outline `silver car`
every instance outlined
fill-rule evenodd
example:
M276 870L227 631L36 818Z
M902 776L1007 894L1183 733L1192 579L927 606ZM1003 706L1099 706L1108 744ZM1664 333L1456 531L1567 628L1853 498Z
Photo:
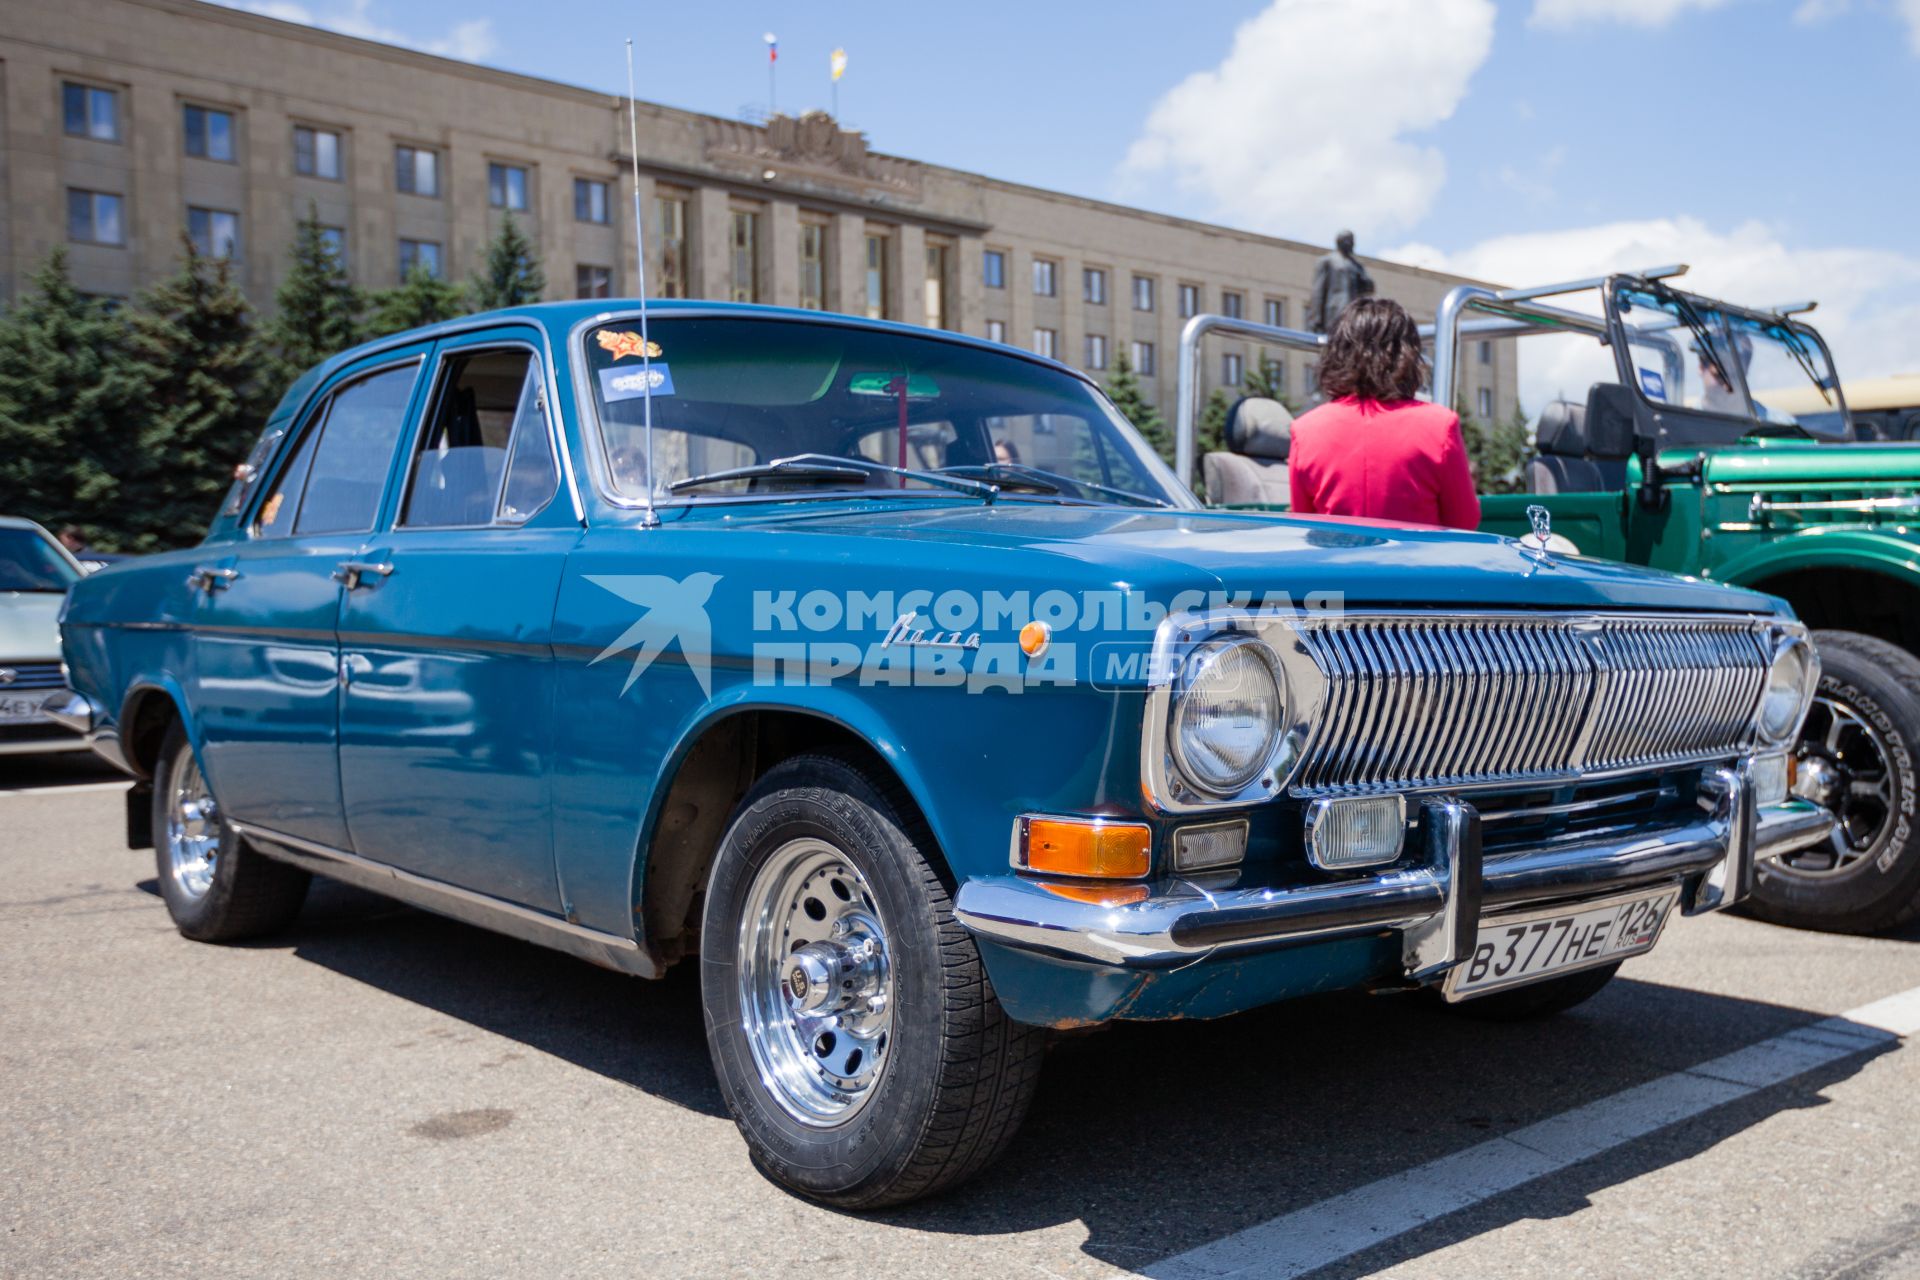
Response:
M27 519L0 516L0 756L82 749L87 745L83 736L54 722L46 713L46 706L68 691L60 656L59 616L68 588L85 574L85 568L41 526Z

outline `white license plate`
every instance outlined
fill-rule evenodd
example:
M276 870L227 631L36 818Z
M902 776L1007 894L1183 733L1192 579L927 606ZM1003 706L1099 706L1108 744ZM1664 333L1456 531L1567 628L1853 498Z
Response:
M0 724L14 724L38 722L44 720L43 705L63 690L55 689L10 694L0 691Z
M1679 886L1666 886L1573 907L1560 907L1483 917L1479 923L1476 947L1468 959L1453 969L1443 988L1447 1000L1458 1000L1576 970L1599 966L1650 950L1654 946L1678 898Z

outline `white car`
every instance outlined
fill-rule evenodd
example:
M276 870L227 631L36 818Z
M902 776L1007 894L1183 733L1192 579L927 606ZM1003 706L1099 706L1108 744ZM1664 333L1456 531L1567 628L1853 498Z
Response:
M46 713L46 705L68 692L61 662L59 616L68 588L86 574L85 568L41 526L27 519L0 516L0 756L84 749L88 743L83 736L54 722Z

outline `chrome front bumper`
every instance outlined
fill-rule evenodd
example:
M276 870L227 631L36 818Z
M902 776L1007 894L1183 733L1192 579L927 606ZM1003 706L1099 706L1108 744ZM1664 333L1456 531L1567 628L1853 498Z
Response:
M94 704L83 695L71 690L61 690L39 708L44 721L26 721L24 727L39 728L48 723L76 734L74 738L38 737L12 741L0 741L0 756L45 754L81 750L94 746L94 728L98 721Z
M1141 901L1112 906L1059 896L1038 881L1012 874L971 879L962 886L955 905L955 918L979 937L1016 948L1099 964L1127 967L1163 967L1188 963L1217 952L1399 931L1406 976L1422 981L1437 977L1472 952L1481 910L1560 900L1572 902L1642 885L1679 882L1686 886L1684 910L1691 915L1732 906L1750 894L1757 863L1829 839L1834 821L1826 810L1797 798L1756 810L1745 766L1711 770L1702 791L1712 810L1680 826L1561 843L1482 860L1478 812L1460 799L1426 801L1427 865L1367 877L1289 888L1208 889L1201 881L1177 880Z

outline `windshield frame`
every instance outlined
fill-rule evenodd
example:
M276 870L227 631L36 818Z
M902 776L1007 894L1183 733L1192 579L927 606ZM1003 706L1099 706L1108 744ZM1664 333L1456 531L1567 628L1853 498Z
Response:
M0 536L11 531L44 544L52 553L54 561L67 569L73 577L62 586L42 588L21 587L15 588L0 586L0 594L64 595L90 572L85 565L43 527L33 523L0 525Z
M1817 443L1847 443L1858 437L1845 401L1843 386L1830 349L1818 330L1796 318L1758 310L1673 288L1663 280L1649 280L1627 274L1609 277L1604 286L1602 300L1620 382L1630 388L1637 401L1655 415L1681 413L1749 426L1749 434L1779 434L1796 431ZM1744 414L1652 398L1639 382L1630 349L1632 344L1619 302L1623 290L1643 294L1657 300L1668 294L1683 307L1691 307L1718 335L1732 337L1726 319L1739 318L1764 328L1776 326L1790 331L1817 352L1833 385L1822 388L1833 396L1834 404L1821 414L1838 413L1844 429L1838 434L1816 432L1799 423L1770 422L1757 415L1746 369L1729 367L1728 372L1739 381L1736 390L1749 409ZM1691 336L1692 331L1683 314L1673 314L1671 329Z
M766 493L656 494L652 500L622 492L613 480L606 440L601 427L586 343L592 330L611 323L639 321L639 307L621 307L589 315L569 326L566 338L567 358L589 478L597 497L610 507L625 511L845 498L864 493L871 501L878 498L870 489L823 490L817 493L777 492ZM707 318L857 329L969 347L999 358L1023 360L1084 384L1115 426L1138 437L1137 429L1115 408L1103 388L1084 372L1054 360L1014 347L950 331L829 313L791 314L763 307L676 305L648 308L647 318L658 321ZM1152 448L1139 438L1140 454L1168 491L1168 504L1162 508L1104 500L1091 501L1060 495L1001 491L995 501L1173 511L1201 509L1201 504ZM883 500L979 500L944 487L888 489Z

